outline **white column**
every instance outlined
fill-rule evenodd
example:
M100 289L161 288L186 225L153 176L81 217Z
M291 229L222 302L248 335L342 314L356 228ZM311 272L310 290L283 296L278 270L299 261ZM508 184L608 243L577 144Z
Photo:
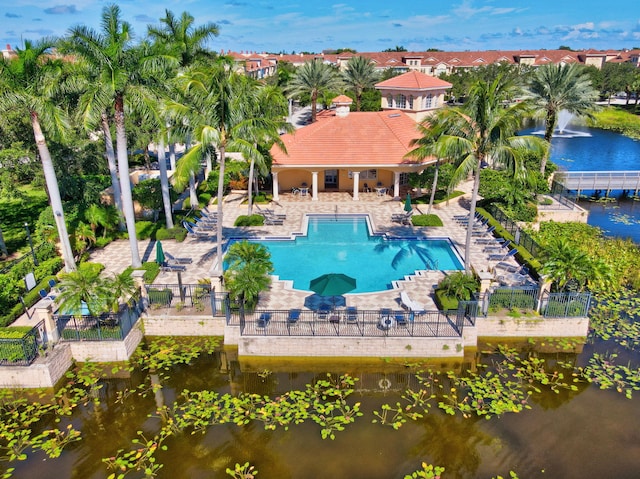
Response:
M272 180L273 196L273 200L275 201L279 201L279 189L278 176L278 172L272 172Z
M312 175L312 201L318 201L318 172L313 170Z
M353 178L353 201L358 201L359 199L359 195L358 197L359 191L359 172L357 171L352 172Z
M399 198L400 177L400 172L395 171L397 172L394 172L394 192L393 197L395 198Z

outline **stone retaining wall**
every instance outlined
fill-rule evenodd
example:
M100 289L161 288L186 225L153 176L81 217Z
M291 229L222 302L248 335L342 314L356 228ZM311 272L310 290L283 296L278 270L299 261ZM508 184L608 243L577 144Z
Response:
M589 325L589 319L586 317L572 318L545 318L541 317L533 318L492 317L490 316L485 318L479 317L476 320L477 337L506 337L513 338L546 337L564 338L573 337L586 337Z
M66 344L56 346L56 347L48 351L46 357L40 357L31 366L6 366L0 367L0 388L50 388L54 387L72 365L73 361L71 350Z
M211 318L211 316L175 318L143 316L139 319L142 319L145 335L150 336L225 336L225 324L226 322L224 318Z
M291 336L283 337L274 336L256 337L240 336L238 350L238 356L326 357L387 357L428 358L462 358L464 354L464 345L461 338L441 337L437 338L399 337L316 337Z
M129 333L123 341L85 341L71 342L67 343L71 349L71 353L74 359L80 362L114 362L127 361L131 356L143 338L142 330L137 324Z

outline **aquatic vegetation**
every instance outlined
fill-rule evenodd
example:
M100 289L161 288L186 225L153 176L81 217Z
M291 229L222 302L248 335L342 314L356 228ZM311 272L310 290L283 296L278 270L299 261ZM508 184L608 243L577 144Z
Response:
M583 368L578 368L587 380L598 385L602 389L610 389L615 388L619 393L623 393L628 399L632 399L632 391L640 391L640 368L633 369L628 365L624 365L616 364L615 361L618 356L617 354L602 355L596 353L589 361L589 365Z

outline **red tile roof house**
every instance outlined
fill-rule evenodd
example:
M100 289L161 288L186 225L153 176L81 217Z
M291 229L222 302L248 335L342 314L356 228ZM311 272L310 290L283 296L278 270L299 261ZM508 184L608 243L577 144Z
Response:
M413 148L410 143L419 136L416 123L444 104L444 94L451 84L418 72L412 71L377 84L376 88L381 90L383 112L350 112L351 99L343 94L333 100L336 109L321 111L316 122L302 128L293 133L281 136L286 148L286 153L276 145L270 150L272 155L273 199L278 202L280 192L291 192L294 188L309 187L312 200L317 200L320 191L351 191L354 201L359 201L359 193L367 188L372 189L379 185L388 188L394 197L399 198L400 186L407 183L407 173L419 172L435 162L434 158L418 159L405 157Z

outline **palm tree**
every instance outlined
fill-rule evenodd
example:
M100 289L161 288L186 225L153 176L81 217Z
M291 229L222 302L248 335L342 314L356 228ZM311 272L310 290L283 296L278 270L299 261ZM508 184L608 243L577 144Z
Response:
M111 278L108 278L103 281L104 286L110 293L107 303L110 308L111 312L116 313L119 311L120 299L126 299L136 293L137 289L133 278L130 271L123 271L122 273L116 274Z
M247 264L262 264L268 272L273 272L273 265L271 261L271 255L269 251L264 245L243 240L232 244L226 253L225 260L230 268L235 268L243 266Z
M539 109L545 118L545 128L544 139L550 143L557 122L558 114L561 110L565 110L573 114L590 116L590 112L595 108L595 102L599 96L599 92L592 86L589 73L578 63L572 64L550 64L544 65L535 70L528 85L529 101L535 108ZM543 156L541 161L540 172L544 175L548 158L548 150Z
M309 94L311 99L312 116L311 121L316 122L317 103L318 97L323 93L330 90L339 89L342 85L342 81L333 68L319 59L317 59L306 63L299 67L287 86L286 92L293 96Z
M211 22L198 27L194 27L194 17L187 12L183 12L178 19L170 10L166 9L164 18L159 19L164 24L160 27L149 26L148 31L149 36L165 54L170 55L176 58L180 72L193 65L214 59L216 54L205 48L206 42L219 34L218 26ZM197 204L197 197L195 185L195 174L201 168L198 164L198 170L191 172L189 180L192 206ZM163 175L161 170L161 178L164 204L166 213L169 200L167 173ZM190 132L187 132L186 151L190 146ZM161 145L164 149L164 137ZM173 94L180 94L174 90ZM169 214L168 221L172 221ZM168 222L166 227L170 227Z
M372 61L362 56L352 57L348 62L346 69L343 73L344 82L350 90L354 92L356 103L356 111L360 111L361 100L363 91L368 88L372 88L377 81L378 77Z
M94 269L87 267L81 267L77 271L61 274L60 293L56 298L62 312L66 310L67 314L80 315L85 304L90 314L95 316L107 310L106 290L103 283Z
M527 104L520 102L506 108L503 101L513 90L513 84L499 75L492 83L478 81L471 89L468 100L462 107L438 110L431 118L431 124L440 135L432 148L435 156L453 161L458 165L451 181L451 188L472 174L474 178L465 248L465 270L470 271L470 250L475 212L480 181L480 173L483 165L507 168L516 179L525 179L524 154L528 149L542 155L546 150L547 142L539 138L531 136L515 136L515 132L521 127L523 119L528 113Z
M197 143L181 160L173 177L178 189L186 186L190 173L198 168L203 151L213 146L217 148L219 155L218 161L219 171L217 198L217 270L212 266L211 272L220 276L222 267L224 172L227 148L240 153L246 158L258 157L254 141L256 131L269 128L271 119L253 116L255 112L248 106L255 102L256 89L246 88L247 82L254 84L252 80L234 72L226 59L221 59L212 68L194 68L186 70L177 80L180 89L189 103L169 102L168 108L178 118L188 118Z
M132 109L146 110L157 103L157 99L151 90L145 86L144 78L152 78L163 71L172 64L171 59L152 54L148 45L143 44L134 48L132 44L133 37L130 24L121 20L119 7L114 5L103 8L102 19L102 31L99 33L85 26L78 26L71 29L69 43L74 53L89 64L98 73L101 90L101 106L103 110L107 107L106 101L110 101L113 108L116 134L116 151L121 182L123 208L130 245L133 268L141 266L135 227L135 220L130 183L125 122L125 103L131 104Z
M224 275L226 286L231 295L243 302L254 303L257 299L260 292L265 290L269 287L271 280L268 272L262 264L254 263L250 263L236 268L231 268L226 271Z
M276 142L286 153L286 147L280 137L280 133L293 131L293 126L285 120L288 110L287 100L282 94L279 88L275 86L264 86L258 89L256 101L249 105L256 110L250 115L264 120L254 126L258 128L252 128L245 133L252 136L254 140L255 150L258 155L249 158L250 164L248 183L248 215L252 215L253 197L253 187L256 164L261 175L266 175L268 171L266 157L271 146ZM251 88L255 88L252 84L246 83ZM259 143L262 149L257 148Z
M602 261L593 259L585 252L577 248L575 244L561 238L552 242L545 247L543 253L543 266L540 272L554 282L558 291L573 289L583 290L589 284L606 284L612 279L612 272L610 267Z
M55 170L47 144L43 128L55 134L63 132L68 126L68 121L61 109L56 106L54 99L63 71L62 61L49 55L55 43L53 39L43 39L37 42L25 41L24 49L17 49L16 56L8 59L4 58L0 61L0 109L4 112L17 109L29 115L38 152L41 160L50 201L53 211L66 271L74 271L76 266L69 238Z

